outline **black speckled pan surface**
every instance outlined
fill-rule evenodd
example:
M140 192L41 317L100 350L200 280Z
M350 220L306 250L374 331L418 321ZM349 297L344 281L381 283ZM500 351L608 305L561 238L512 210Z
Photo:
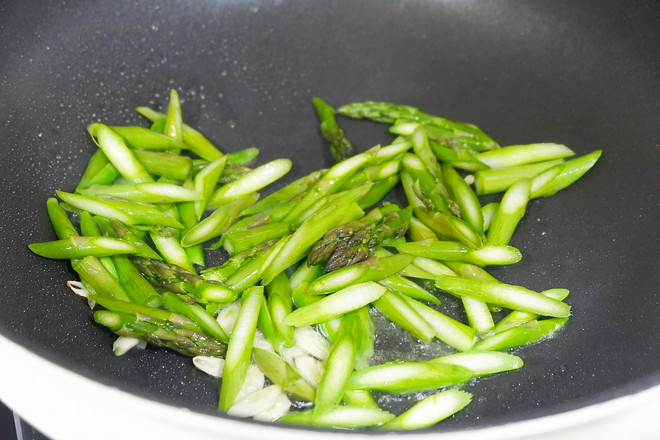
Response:
M34 257L25 244L54 238L44 205L56 189L72 190L94 148L84 129L91 122L143 124L133 109L139 105L164 106L170 86L181 91L185 119L228 152L253 145L262 148L261 162L284 156L294 159L294 177L331 163L317 128L311 98L317 95L334 104L369 99L406 103L457 120L476 123L503 145L544 141L566 143L580 155L601 148L604 157L582 181L556 196L533 202L512 243L523 251L524 261L496 273L503 280L541 290L552 287L569 287L573 316L559 337L517 351L527 363L521 370L487 378L466 387L477 396L470 408L435 428L439 431L485 427L557 413L617 397L660 383L659 201L660 185L660 3L653 1L523 2L349 0L318 2L298 0L262 1L18 1L0 3L0 247L3 257L0 297L0 332L37 353L81 374L159 401L215 414L216 384L180 356L161 349L133 353L117 358L111 352L112 335L92 323L88 306L68 291L64 282L74 276L66 264ZM388 138L383 125L346 121L346 130L362 150Z

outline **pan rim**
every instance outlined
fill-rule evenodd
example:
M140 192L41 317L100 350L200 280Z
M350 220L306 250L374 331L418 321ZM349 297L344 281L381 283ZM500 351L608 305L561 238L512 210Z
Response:
M167 440L178 438L183 434L190 439L212 439L221 431L228 440L263 438L297 440L305 440L312 431L320 439L334 440L346 437L347 431L322 430L265 423L225 416L221 417L200 413L147 398L84 376L35 353L0 333L0 352L5 354L0 362L0 376L13 380L0 382L0 399L29 423L54 439L63 438L70 440L88 438L91 431L98 440L117 438L139 438L141 433ZM471 440L523 439L533 436L538 440L556 438L560 435L565 439L582 438L586 435L612 439L613 429L623 429L631 436L649 434L655 425L653 415L660 413L660 384L656 383L611 399L550 415L498 425L462 430L406 432L402 434L415 439L424 439L431 435L434 439ZM351 432L351 438L373 438L377 431ZM107 420L107 414L113 414L118 423L104 423L102 431L98 429L100 420ZM29 381L30 387L23 385Z

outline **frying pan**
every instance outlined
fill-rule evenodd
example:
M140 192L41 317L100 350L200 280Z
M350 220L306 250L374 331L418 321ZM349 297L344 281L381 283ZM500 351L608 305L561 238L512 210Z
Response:
M75 276L66 264L38 258L28 252L26 243L53 239L44 201L57 189L72 190L94 148L84 129L90 123L145 124L133 110L137 105L164 106L171 86L180 90L186 120L227 152L255 145L261 149L260 162L284 156L295 160L290 179L332 163L319 131L310 98L318 95L334 105L369 99L405 103L454 120L476 123L503 145L539 142L563 142L581 155L598 148L605 152L596 167L572 187L548 199L533 201L512 243L524 253L523 261L494 273L506 281L540 290L556 286L571 289L572 318L558 337L514 351L527 362L521 370L482 379L465 386L476 398L466 410L433 428L431 434L484 439L552 431L593 407L602 416L618 412L607 405L655 391L660 383L659 207L660 123L660 3L652 1L549 2L420 0L254 1L207 0L175 1L4 1L0 6L1 248L3 252L0 327L3 344L0 397L52 436L95 438L126 428L118 416L125 409L159 408L140 420L167 438L183 424L190 430L187 438L204 437L194 426L231 438L306 438L310 435L348 437L372 434L286 428L221 416L215 410L217 383L191 367L188 360L167 350L147 349L116 358L111 352L112 334L92 324L88 305L68 292L64 282ZM340 121L360 150L391 139L383 125L361 121ZM96 405L100 411L74 423L56 423L48 412L68 420L63 403ZM547 422L524 431L531 421ZM87 429L105 425L92 435Z

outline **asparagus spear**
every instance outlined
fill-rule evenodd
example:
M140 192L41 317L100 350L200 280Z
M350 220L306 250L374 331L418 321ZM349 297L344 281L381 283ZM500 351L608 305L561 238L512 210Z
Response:
M162 304L166 309L183 316L194 322L206 333L212 336L225 344L229 339L226 333L215 319L211 316L209 312L198 304L190 304L182 300L175 294L171 292L164 292L162 295Z
M202 331L195 323L184 316L165 309L127 301L118 300L101 296L94 294L88 292L87 297L108 310L117 313L132 315L146 315L160 320L169 322L180 327L197 331Z
M386 288L374 282L365 282L350 286L327 296L315 302L297 309L285 317L284 323L298 327L325 322L349 312L360 308L375 301L385 293Z
M474 186L476 194L481 195L485 195L497 193L504 191L521 178L531 178L538 174L558 165L564 165L563 159L556 159L535 163L515 166L498 169L493 169L481 170L474 173Z
M399 181L398 175L394 175L380 181L374 182L368 192L358 200L358 204L361 209L366 210L370 208L379 202L396 186Z
M191 272L195 272L195 269L179 239L179 230L172 233L168 231L150 230L150 237L156 249L167 263L173 264L181 267ZM169 207L162 212L170 216L177 221L179 221L178 206L173 204L167 206Z
M108 256L122 254L131 254L139 252L139 247L127 241L106 237L72 236L66 239L45 242L33 243L27 246L34 253L45 258L60 259L78 259L87 256Z
M518 347L538 341L549 336L560 329L566 323L569 318L555 318L532 320L518 326L511 327L507 329L489 336L477 343L474 348L478 350L504 350Z
M477 249L472 249L460 243L452 241L443 241L430 239L419 242L410 242L396 243L395 246L399 251L413 255L441 260L469 262L480 265L503 265L515 263L521 260L522 256L518 249L505 245L487 245Z
M72 267L77 273L87 288L92 292L102 296L120 300L129 301L129 296L125 290L121 285L103 265L99 261L96 257L88 256L81 259L72 261Z
M343 184L341 189L350 189L370 181L380 181L397 175L401 167L401 158L396 158L386 162L368 166L366 166L352 175L353 176Z
M88 126L88 131L92 136L103 151L108 159L115 167L120 174L128 180L135 183L149 182L153 182L153 177L145 170L143 165L137 160L131 151L126 145L121 137L104 124L95 123Z
M552 143L538 143L534 144L506 146L498 149L479 153L475 155L478 160L493 169L497 169L551 160L566 158L575 154L571 149L564 145Z
M189 189L173 184L158 182L151 183L131 184L93 185L78 191L79 194L94 197L123 199L132 202L152 204L162 204L183 201L195 201L204 198L201 194L193 190Z
M415 181L419 188L418 196L424 201L426 206L440 212L450 213L450 202L448 202L449 194L443 182L439 181L437 177L430 172L422 159L416 155L408 153L402 157L402 163L404 167Z
M370 311L371 310L369 306L365 306L352 313L356 316L356 331L355 335L356 341L356 353L355 368L359 369L367 367L371 358L373 357L375 350L375 326ZM343 394L346 398L346 393Z
M472 394L460 390L452 389L433 394L419 401L409 409L395 418L381 426L382 429L401 430L411 430L427 428L436 424L465 408L471 402Z
M452 293L463 296L464 295L508 308L548 316L562 318L570 316L570 306L564 303L523 287L496 282L441 275L436 280L437 287Z
M530 199L540 196L549 184L552 181L562 172L564 168L564 163L553 166L537 174L530 179Z
M500 320L493 329L494 334L515 326L520 326L539 317L539 315L531 313L518 311L512 311L511 313ZM557 300L562 301L567 297L569 293L568 289L563 289L560 288L556 289L551 289L541 292L544 295Z
M521 368L524 364L522 359L518 356L511 354L499 352L472 350L443 356L433 359L428 362L457 365L465 367L472 371L475 377L488 375Z
M350 158L336 164L325 172L321 178L311 187L307 191L301 198L296 205L284 219L283 222L289 222L293 224L299 224L299 217L308 210L311 206L325 195L332 194L338 191L341 187L356 171L367 163L373 158L374 152L370 150L351 157Z
M460 217L470 225L476 232L481 233L484 229L484 219L483 214L479 200L473 190L450 164L443 164L442 167L443 176L447 185L450 195L457 205L460 213Z
M345 386L351 375L355 367L357 352L357 345L355 337L359 324L357 315L352 313L343 316L338 335L335 338L329 355L325 362L324 371L319 384L314 402L316 412L322 412L331 408L337 405L341 402L344 392Z
M482 145L477 140L476 145L473 138L465 137L456 137L452 136L446 137L452 133L435 133L438 131L433 127L427 127L426 129L429 140L430 147L438 159L443 163L447 163L456 168L468 171L476 171L490 168L479 160L474 156L474 151L482 149Z
M358 370L353 373L347 384L348 389L369 389L386 391L394 393L406 393L425 390L431 390L450 385L460 384L470 379L473 375L472 371L462 366L447 364L428 362L404 361L392 361Z
M176 208L179 220L184 227L181 232L181 236L185 236L192 228L196 226L199 221L194 201L184 201L177 203ZM205 256L202 244L198 244L191 246L185 247L184 250L187 255L189 262L194 265L205 266ZM187 178L183 183L183 187L187 189L194 189L194 183L191 178Z
M94 219L94 217L87 211L82 211L79 216L80 226L80 230L83 236L101 236L103 235L99 226ZM118 278L117 270L111 258L109 257L99 257L99 261L110 273L114 278ZM110 237L118 238L115 233Z
M225 356L227 346L220 341L204 333L182 328L174 324L143 314L133 314L121 313L104 310L100 310L94 313L94 318L96 322L109 328L119 335L138 338L145 340L152 345L166 347L188 356Z
M137 151L141 150L157 152L172 151L177 151L183 149L188 149L187 145L174 137L164 134L148 128L137 126L109 126L108 128L121 137L126 146L131 147L133 155ZM91 129L98 129L98 127L94 127Z
M490 202L483 206L482 207L482 211L484 219L484 232L487 232L491 225L497 211L499 207L499 202Z
M452 131L453 136L460 136L472 137L486 149L492 149L499 148L499 145L494 141L479 128L471 124L462 123L435 116L425 113L414 107L405 105L400 105L384 102L364 101L343 105L337 109L337 113L354 118L366 118L385 123L391 124L400 119L406 119L413 120L422 124L448 129Z
M282 389L298 397L308 401L314 401L316 393L315 388L284 360L277 355L268 351L258 348L253 348L253 357L255 362L268 378L272 382L282 387Z
M120 175L114 166L112 165L103 151L99 149L92 156L89 160L86 168L76 188L76 191L80 190L94 184L110 184Z
M426 320L407 302L404 296L391 291L387 291L377 300L374 303L375 308L383 315L400 327L409 332L412 336L421 340L427 343L431 341L436 333Z
M65 202L80 210L86 210L93 214L102 216L118 220L125 224L139 226L159 226L177 228L182 229L183 225L172 217L155 208L142 204L128 202L112 201L59 191L57 191L58 196Z
M419 186L408 172L404 170L400 174L405 193L410 205L411 205L415 216L420 221L438 236L457 240L465 244L474 248L479 248L483 243L481 235L474 230L470 225L458 217L450 213L442 212L435 210L432 205L420 198Z
M518 224L524 215L526 207L530 197L531 183L529 179L521 179L512 185L505 193L498 207L487 234L487 241L492 244L506 245L509 243Z
M292 162L288 159L275 159L247 173L239 178L216 189L209 198L209 206L219 206L224 204L239 197L250 195L272 183L288 173L292 166Z
M485 334L491 331L495 325L489 305L481 299L462 295L461 300L467 316L469 325L475 330L477 334ZM484 281L498 281L479 266L470 263L451 261L445 261L446 265L459 275L464 277L478 279Z
M265 286L267 294L266 303L272 319L274 327L276 339L273 344L274 348L278 350L283 346L291 346L294 341L294 328L283 323L284 318L292 311L292 303L291 290L289 284L289 280L285 274L281 272L272 282Z
M257 227L251 228L228 235L226 234L223 241L223 247L231 256L249 249L260 244L274 239L278 239L290 232L290 225L284 223L274 222Z
M373 426L378 426L388 422L395 417L393 414L379 408L371 406L369 407L349 405L340 405L322 412L317 412L312 409L290 413L278 419L278 422L297 425L303 425L316 427L335 428L344 428L349 429Z
M182 127L183 135L183 142L188 145L189 149L196 154L206 160L213 161L218 159L223 156L220 150L216 147L198 131L184 123ZM166 118L166 115L148 107L142 106L136 109L141 115L153 122L162 119Z
M225 282L249 263L260 255L269 251L277 241L275 240L272 240L262 243L242 252L232 256L219 266L209 267L201 271L201 276L205 278L205 279Z
M320 121L320 131L324 138L330 142L330 151L335 162L340 162L354 154L354 150L353 146L347 138L335 119L334 113L334 109L328 104L320 98L314 97L313 103Z
M400 293L409 297L435 304L439 304L441 301L433 294L418 284L403 276L399 275L391 275L377 282L380 284L395 292Z
M572 184L581 177L594 166L602 154L602 150L595 150L589 154L570 160L565 163L561 172L545 186L534 192L534 197L546 197L554 194Z
M192 175L193 165L192 159L188 156L174 154L170 152L166 152L143 150L138 150L134 149L133 153L138 161L143 164L145 168L150 174L178 181L183 181Z
M163 129L163 134L179 141L183 141L183 121L181 105L178 93L175 89L171 89L169 98L168 109Z
M309 284L307 291L313 294L323 294L339 290L352 284L369 281L380 281L399 272L411 263L414 257L404 254L397 254L380 258L372 257L360 263L356 263L325 274L316 279Z
M463 351L468 350L474 345L476 339L474 329L412 298L403 296L403 298L414 311L426 321L433 331L433 336L444 342L455 349Z
M319 179L325 170L318 170L298 179L259 201L252 206L245 209L244 214L248 216L260 213L291 200L301 195L311 188Z
M219 178L226 164L227 156L223 156L209 163L198 173L194 176L194 189L203 195L203 199L194 203L198 219L201 219L215 188Z
M218 179L218 184L227 184L239 179L254 170L252 168L245 166L240 166L235 164L229 163L230 156L228 154L228 159L223 171Z
M222 411L227 411L234 403L243 383L252 354L252 347L256 329L259 312L263 298L263 287L256 286L247 290L243 296L240 310L228 344L218 407Z
M227 286L231 288L234 292L239 293L251 286L256 285L261 279L262 285L268 285L272 280L265 281L265 273L271 265L274 265L275 259L279 257L280 253L290 241L292 236L288 235L279 240L272 240L265 245L252 260L245 264L226 281Z
M116 220L105 218L106 217L95 216L94 219L97 224L103 229L104 234L112 237L121 238L138 246L140 250L135 256L145 257L159 260L164 259L143 240L136 232L120 222Z
M233 301L236 297L236 293L219 282L208 280L181 267L161 261L142 257L135 257L133 260L140 272L153 284L173 291L179 293L191 295L195 299L204 302L216 302L227 303Z
M324 274L368 259L379 245L389 238L401 238L406 232L412 213L410 208L400 209L395 205L389 204L380 208L376 208L359 220L338 227L330 230L325 235L311 250L307 260L308 265L325 264Z
M260 154L260 150L255 147L250 147L240 150L228 153L227 164L230 165L242 166L250 164Z
M211 214L192 227L185 233L181 239L181 244L185 247L197 245L205 242L220 235L228 229L244 208L254 203L258 198L258 194L252 194L239 197L219 207Z
M340 193L337 198L328 203L304 221L293 233L290 238L263 273L263 284L268 284L279 274L305 256L313 246L329 229L363 216L364 212L358 207L355 201L361 197L370 187L369 186L357 188Z

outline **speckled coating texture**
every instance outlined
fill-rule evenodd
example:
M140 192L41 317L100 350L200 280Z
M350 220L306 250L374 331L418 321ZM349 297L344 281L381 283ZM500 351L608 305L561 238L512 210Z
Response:
M135 351L117 359L111 352L112 335L92 323L88 305L68 292L64 282L75 277L68 265L31 256L25 244L54 238L46 216L45 201L57 189L72 190L94 148L84 129L91 122L143 124L133 109L139 105L164 106L170 86L181 91L185 119L228 152L254 145L262 149L261 162L284 156L295 160L291 178L332 163L317 129L311 98L318 95L333 104L369 99L406 103L452 119L476 123L502 144L560 141L581 154L603 148L603 158L584 180L552 198L532 202L513 242L524 254L523 262L493 272L503 280L541 290L552 287L569 287L573 316L558 338L515 351L527 362L521 370L479 380L465 387L476 394L473 405L434 429L451 430L488 426L561 412L625 394L660 383L660 305L658 167L660 163L660 4L656 2L383 1L349 0L310 2L299 0L259 1L4 1L0 6L0 248L3 252L0 331L38 353L81 374L159 401L215 414L216 384L184 358L164 350ZM341 121L361 150L390 138L383 125ZM377 343L389 348L401 342L390 338Z

